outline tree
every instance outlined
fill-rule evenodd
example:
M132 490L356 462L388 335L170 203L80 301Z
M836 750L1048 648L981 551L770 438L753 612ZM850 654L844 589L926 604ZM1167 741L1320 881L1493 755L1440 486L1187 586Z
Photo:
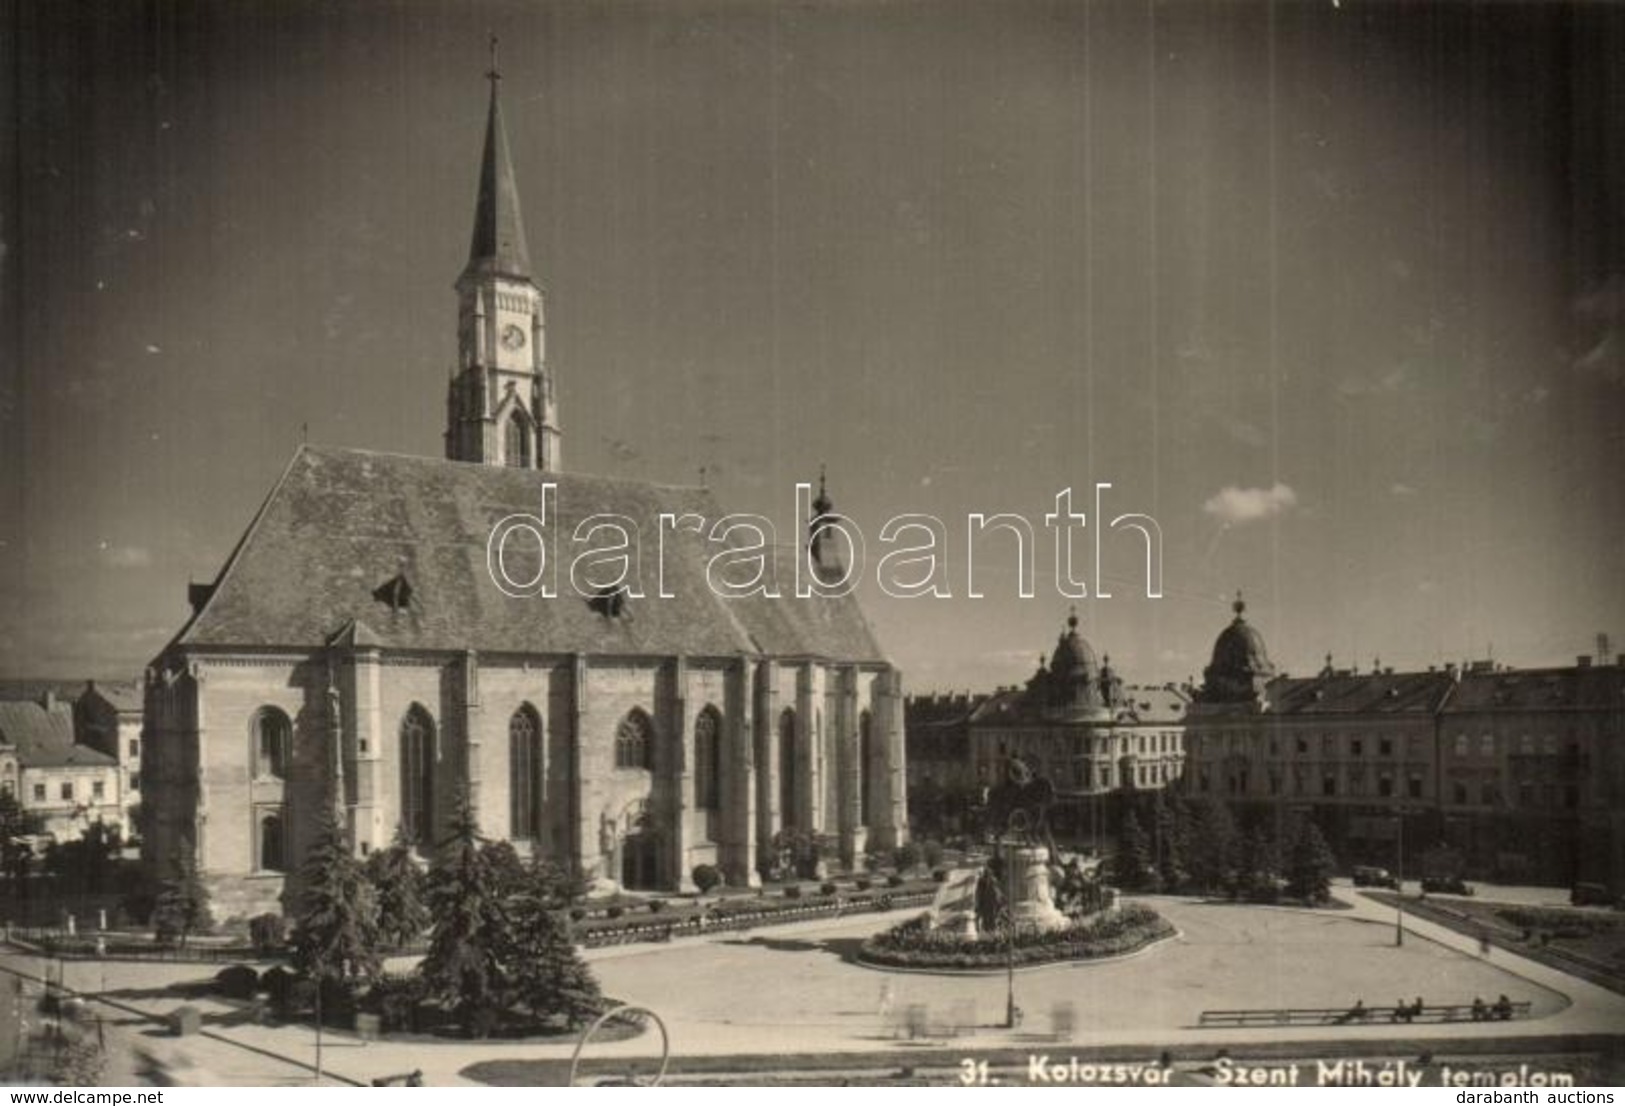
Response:
M335 814L329 810L322 818L316 838L301 870L300 908L290 943L292 966L319 982L333 978L348 991L360 982L371 982L382 973L378 905L373 887L349 847L347 837Z
M1238 839L1233 817L1223 800L1213 797L1203 797L1194 804L1191 820L1188 859L1192 879L1202 891L1228 890L1233 886L1235 877L1235 857Z
M1159 855L1155 858L1162 890L1173 890L1185 886L1189 879L1189 863L1190 817L1187 803L1182 793L1176 790L1163 794L1156 815L1159 826Z
M532 888L550 910L570 910L590 892L592 882L578 863L560 861L538 854L533 855L530 867L529 877Z
M373 885L377 899L379 936L386 945L398 948L409 946L428 928L430 919L425 899L425 876L415 858L412 843L401 826L391 847L373 853L366 863L366 873Z
M454 1009L467 1032L475 1036L487 1036L506 1001L509 982L503 961L503 951L510 922L499 875L479 831L475 815L465 798L458 801L449 837L440 845L426 883L426 896L434 927L428 952L419 968L431 997Z
M1113 859L1113 874L1119 886L1128 889L1138 889L1148 884L1151 874L1150 845L1134 811L1129 809L1121 821L1116 854Z
M193 855L190 851L180 850L173 855L171 862L171 876L163 881L157 896L152 915L156 938L162 942L177 942L183 949L191 933L207 930L212 924L208 891L199 875Z
M511 999L527 1007L538 1019L563 1019L570 1027L580 1026L602 1011L602 998L597 981L571 941L567 924L541 894L531 887L511 896L506 906L509 923L499 954L511 984Z
M1277 882L1280 877L1280 859L1277 845L1265 824L1260 821L1246 837L1242 845L1240 873L1241 891L1247 897L1256 901L1273 901L1277 896Z
M1336 869L1336 860L1315 823L1306 817L1299 822L1290 855L1288 867L1289 893L1310 903L1323 903L1330 898L1330 880Z
M22 839L39 833L42 827L39 815L24 809L13 793L0 791L0 873L14 880L25 880L32 855L31 847Z

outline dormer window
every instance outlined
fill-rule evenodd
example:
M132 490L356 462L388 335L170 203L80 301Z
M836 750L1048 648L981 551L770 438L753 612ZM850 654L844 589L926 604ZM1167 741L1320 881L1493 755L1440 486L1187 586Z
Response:
M407 609L411 601L413 589L403 573L398 573L372 591L373 598L389 607L392 611L397 612Z

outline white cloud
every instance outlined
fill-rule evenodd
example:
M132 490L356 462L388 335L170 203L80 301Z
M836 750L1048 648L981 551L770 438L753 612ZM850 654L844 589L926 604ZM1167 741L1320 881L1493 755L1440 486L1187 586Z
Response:
M1400 482L1392 484L1389 490L1391 495L1402 498L1415 496L1420 493L1417 488L1405 483Z
M1207 500L1202 507L1205 512L1217 518L1226 526L1233 526L1277 516L1296 506L1297 496L1293 489L1278 481L1272 488L1243 488L1227 486Z
M142 568L150 566L153 562L152 554L147 548L136 546L114 546L104 542L98 547L102 563L109 568L120 569Z

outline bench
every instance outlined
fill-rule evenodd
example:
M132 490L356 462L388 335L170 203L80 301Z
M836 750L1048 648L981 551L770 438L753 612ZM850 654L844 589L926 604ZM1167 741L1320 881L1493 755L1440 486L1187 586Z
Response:
M1235 1010L1206 1010L1201 1012L1199 1022L1200 1027L1234 1026L1238 1027L1347 1024L1351 1025L1433 1023L1510 1020L1529 1018L1531 1010L1531 1002L1512 1002L1505 1018L1497 1011L1495 1003L1486 1003L1475 1020L1473 1003L1425 1005L1418 1010L1409 1006L1403 1017L1392 1007L1290 1008Z

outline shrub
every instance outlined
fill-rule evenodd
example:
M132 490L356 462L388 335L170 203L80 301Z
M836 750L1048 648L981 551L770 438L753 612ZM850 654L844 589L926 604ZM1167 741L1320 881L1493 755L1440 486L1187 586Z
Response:
M892 888L901 887L905 881L901 875L894 873L887 876L886 882L887 886Z
M708 864L702 864L695 867L691 874L692 880L700 894L703 895L722 885L723 881L722 873L716 866Z
M944 849L941 842L931 839L923 842L920 847L920 851L923 862L928 868L937 868L942 864Z
M836 893L837 887L835 883L831 882L823 882L820 887L820 894L827 896L831 896Z
M587 912L584 908L576 907L569 910L569 917L574 922L582 922L587 916Z
M1113 914L1096 916L1056 931L1019 933L1014 950L1014 962L1019 965L1071 960L1083 960L1127 954L1175 932L1172 926L1149 908L1134 905ZM863 961L889 966L983 969L1006 966L1011 954L1003 934L992 934L969 941L930 926L929 915L921 914L865 941L858 957Z
M665 909L666 903L664 899L651 899L648 904L650 913L656 914L660 913Z
M286 923L282 915L274 913L264 913L250 918L249 925L250 940L257 953L266 955L282 947L286 938Z
M366 997L364 1007L380 1016L385 1031L411 1030L417 1028L417 1009L425 998L425 988L421 978L414 975L385 975L373 984Z
M293 983L299 977L286 968L277 965L264 972L260 980L260 986L267 993L274 1008L281 1012L286 1006Z
M867 878L858 878L855 882L855 886L858 891L868 891L872 886L872 881Z
M216 989L222 994L230 998L247 999L254 995L259 985L259 975L254 968L244 965L235 965L221 970L215 977Z
M607 908L606 916L611 919L617 919L623 916L625 912L624 907L617 905L612 905Z
M893 862L899 873L907 872L917 867L921 862L921 853L919 848L912 843L906 843L894 849Z
M933 880L938 883L943 883L947 881L948 877L947 869L937 868L932 873Z
M788 899L799 899L802 893L799 885L792 884L784 887L784 897Z

